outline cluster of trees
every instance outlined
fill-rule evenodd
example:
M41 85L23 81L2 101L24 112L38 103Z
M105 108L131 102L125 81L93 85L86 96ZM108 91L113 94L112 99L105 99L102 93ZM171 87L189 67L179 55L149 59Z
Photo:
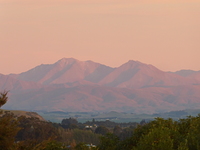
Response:
M120 139L124 139L131 136L134 128L137 127L138 123L134 122L124 123L118 123L107 120L105 121L95 121L95 119L91 120L93 121L88 121L84 123L78 123L78 121L76 119L72 118L65 118L67 119L63 119L60 124L57 125L60 126L65 129L76 129L92 131L94 133L101 135L105 135L108 133L112 133L118 136L119 136ZM143 124L143 122L140 123Z
M134 123L124 124L118 124L108 121L99 122L94 120L92 122L78 123L76 119L70 118L63 119L61 123L58 124L39 120L38 118L15 117L12 113L0 111L0 149L5 150L92 150L147 150L200 150L200 115L194 117L190 116L184 119L177 120L157 118L152 121L147 123L143 121L139 124ZM0 93L0 108L8 101L7 92ZM97 145L97 147L93 147L92 145L85 145L91 143ZM86 125L94 127L89 129L85 128Z
M137 126L138 123L134 122L122 123L113 122L109 120L101 121L96 121L94 118L92 121L88 121L83 124L86 124L91 126L95 124L98 126L104 126L110 128L115 128L113 127L118 126L124 128L132 126Z
M200 148L200 115L199 115L195 117L190 116L184 119L181 119L177 121L171 120L173 119L168 119L156 118L155 120L143 125L138 125L138 127L133 130L133 132L132 136L123 140L120 140L119 137L113 134L107 134L106 136L102 137L101 138L99 146L99 150L119 150L123 149L130 150L147 150L145 149L152 150L199 150Z

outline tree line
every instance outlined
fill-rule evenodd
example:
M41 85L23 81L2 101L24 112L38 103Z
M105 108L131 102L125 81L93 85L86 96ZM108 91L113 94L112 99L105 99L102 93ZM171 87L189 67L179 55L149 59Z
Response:
M141 121L141 123L134 123L120 124L109 121L96 121L94 120L83 123L78 123L76 119L70 118L63 119L61 123L55 123L44 121L34 117L28 118L24 116L17 117L9 111L4 113L0 110L0 149L5 150L87 150L91 149L96 150L166 150L200 150L200 115L195 117L189 116L187 118L176 121L172 119L155 118L155 120L149 122ZM7 92L2 92L0 95L0 107L7 103Z

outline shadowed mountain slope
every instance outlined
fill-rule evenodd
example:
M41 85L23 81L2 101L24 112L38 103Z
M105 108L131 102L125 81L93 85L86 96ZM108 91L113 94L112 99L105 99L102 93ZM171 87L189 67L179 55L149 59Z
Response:
M145 113L154 113L170 111L175 110L180 110L188 108L200 108L200 92L200 85L183 86L171 87L151 87L139 89L115 88L111 87L107 87L86 85L81 86L70 87L58 86L54 86L42 88L36 90L32 90L26 91L19 93L14 92L10 94L10 101L6 104L4 108L9 109L23 109L31 111L53 111L76 112L95 112L118 111L122 112Z

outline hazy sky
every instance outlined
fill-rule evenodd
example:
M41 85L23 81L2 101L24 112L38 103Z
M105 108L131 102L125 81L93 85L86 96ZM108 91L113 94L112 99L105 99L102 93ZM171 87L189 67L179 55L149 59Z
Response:
M151 64L164 71L174 71L182 69L187 69L200 70L200 0L0 0L0 73L6 74L13 73L20 73L41 64L46 64L53 63L64 57L72 57L82 61L91 60L114 67L117 67L131 59L140 61L144 63Z

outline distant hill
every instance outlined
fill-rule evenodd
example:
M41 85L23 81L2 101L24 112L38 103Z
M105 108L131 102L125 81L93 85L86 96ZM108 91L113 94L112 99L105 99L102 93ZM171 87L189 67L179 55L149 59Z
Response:
M187 77L200 72L200 71L186 70L181 70L174 72L174 73L184 77Z
M196 81L200 81L200 71L186 70L181 70L174 73L177 74L181 76L186 77L189 79L195 79Z
M138 113L157 113L177 110L190 109L196 109L200 108L200 79L200 73L191 71L184 74L180 72L171 73L162 71L153 66L136 61L131 60L124 64L116 68L109 67L92 61L81 61L71 58L64 58L53 64L45 64L38 66L20 74L0 75L0 90L10 90L9 95L9 100L5 106L2 106L7 109L15 109L33 111L53 111L76 112L99 112L118 111Z
M44 118L35 112L31 112L18 110L4 110L0 109L0 111L4 112L0 115L2 115L6 112L10 112L14 114L14 115L18 117L23 116L30 118L31 117L37 118L41 120L42 121L46 121Z

